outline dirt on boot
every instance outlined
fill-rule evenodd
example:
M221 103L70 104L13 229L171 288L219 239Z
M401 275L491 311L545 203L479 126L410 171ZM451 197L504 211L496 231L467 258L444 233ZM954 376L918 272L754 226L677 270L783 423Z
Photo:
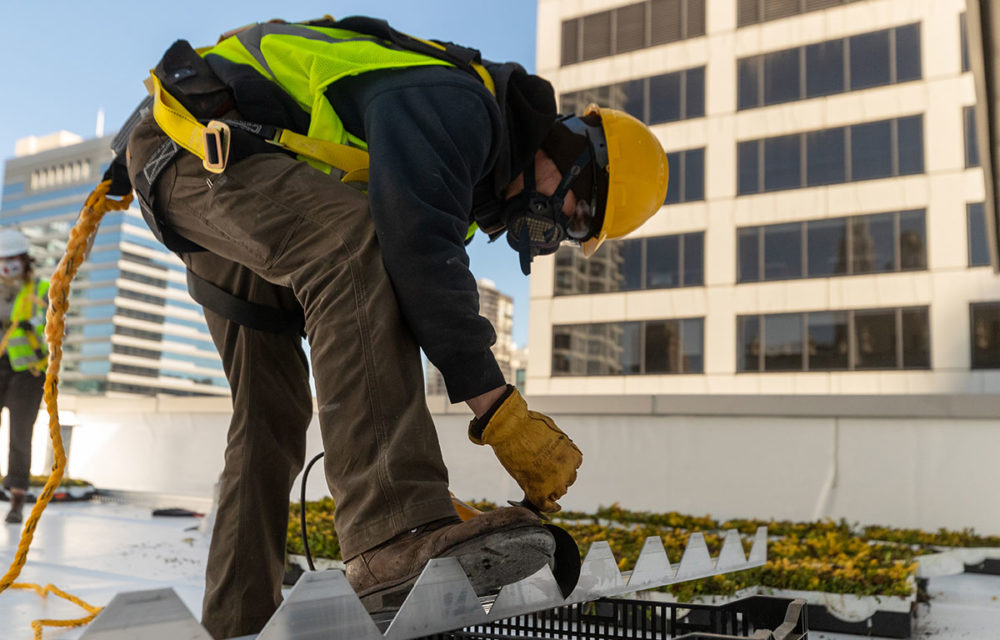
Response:
M464 522L457 518L434 522L401 534L381 545L346 562L346 576L368 611L373 613L399 608L430 558L455 557L464 569L476 594L481 596L493 593L501 587L529 576L545 565L552 565L555 542L538 517L527 509L512 507L488 512Z

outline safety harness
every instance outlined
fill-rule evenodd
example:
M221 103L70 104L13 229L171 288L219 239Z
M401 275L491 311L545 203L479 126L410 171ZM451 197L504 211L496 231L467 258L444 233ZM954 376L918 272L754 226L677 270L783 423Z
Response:
M134 188L145 220L157 239L177 255L206 249L176 233L156 213L154 184L183 149L201 159L205 171L223 173L229 164L255 153L282 152L314 165L331 169L342 182L364 189L368 180L369 155L366 150L350 145L308 136L288 128L248 121L221 118L199 119L169 91L177 89L164 85L185 71L177 71L165 81L154 71L145 83L150 94L133 113L111 144L116 156L104 177L112 181L110 195L124 196ZM386 21L365 17L352 17L339 21L325 15L322 19L296 25L344 30L381 40L396 48L428 56L471 74L495 96L496 90L493 79L483 65L478 51L450 43L416 38L393 29ZM249 302L227 292L188 270L189 293L199 304L241 325L268 332L303 332L304 318L301 309L291 312ZM169 138L155 150L131 185L125 165L126 149L132 129L150 111L158 125ZM254 24L224 34L219 40L237 36ZM469 241L477 228L473 222L466 237Z

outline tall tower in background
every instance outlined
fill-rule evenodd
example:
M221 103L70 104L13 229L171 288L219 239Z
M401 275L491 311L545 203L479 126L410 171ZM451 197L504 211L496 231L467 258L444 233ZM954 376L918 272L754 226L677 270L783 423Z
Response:
M515 346L513 340L513 320L514 306L512 297L500 292L492 280L481 278L477 282L480 304L480 314L491 322L496 332L497 338L492 350L505 379L510 383L515 383L515 366L521 361L515 362ZM445 383L439 371L428 361L425 368L425 377L426 391L428 395L447 395Z
M219 359L203 319L201 307L188 296L184 264L155 240L135 206L125 211L108 213L103 219L88 258L73 284L61 376L63 387L78 393L99 393L111 395L225 395L229 392ZM0 212L0 226L18 228L32 239L32 254L42 275L49 275L65 251L69 232L87 195L97 183L111 160L111 135L87 140L66 131L47 136L23 138L17 142L16 157L6 161Z
M972 115L975 93L965 43L963 0L538 0L537 72L555 84L562 113L582 112L590 102L623 110L649 124L669 154L669 190L662 210L627 240L607 243L589 262L570 246L535 262L531 279L529 387L531 395L616 394L979 394L1000 392L1000 281L990 271L982 204L984 190Z

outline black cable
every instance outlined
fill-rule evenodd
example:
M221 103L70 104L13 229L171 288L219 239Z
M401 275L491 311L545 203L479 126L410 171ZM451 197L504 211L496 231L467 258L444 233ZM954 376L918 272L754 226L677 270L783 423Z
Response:
M302 478L300 488L300 514L301 534L306 560L309 568L312 572L316 570L310 552L306 528L306 498L305 494L307 477L313 465L325 455L322 451L312 458L305 468Z

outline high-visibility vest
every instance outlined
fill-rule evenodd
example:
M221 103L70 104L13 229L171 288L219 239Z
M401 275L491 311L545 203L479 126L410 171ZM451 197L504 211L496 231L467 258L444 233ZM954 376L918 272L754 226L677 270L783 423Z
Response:
M25 283L17 294L9 321L14 327L10 334L7 344L7 354L13 371L23 371L33 366L37 368L43 366L48 354L44 333L45 325L46 302L49 285L49 280L38 278L31 282ZM18 325L25 320L33 325L33 331L29 333Z
M373 71L428 66L453 66L447 61L414 51L406 50L375 37L343 29L300 24L261 23L199 51L224 83L228 80L227 65L211 58L217 57L230 63L254 69L259 75L275 83L296 102L303 111L309 114L308 137L368 149L365 141L347 132L325 93L329 86L341 79ZM329 167L317 167L328 171Z
M196 50L225 84L246 85L247 75L272 82L293 100L309 119L308 129L298 141L308 146L310 140L347 145L367 152L367 142L347 131L326 94L327 89L338 80L373 71L428 66L458 66L445 55L434 55L447 50L444 45L394 33L435 53L425 53L401 46L396 42L334 26L311 24L262 23L247 27L211 46ZM468 60L462 66L477 76L492 94L495 90L493 79L478 60L478 51L461 49L475 54L475 60ZM188 136L167 126L156 117L164 131L182 147L191 149L184 141ZM332 166L301 153L298 158L327 173L331 172ZM470 241L478 226L472 221L466 239ZM155 98L159 101L161 88L157 85ZM236 102L239 109L240 96L236 95Z

